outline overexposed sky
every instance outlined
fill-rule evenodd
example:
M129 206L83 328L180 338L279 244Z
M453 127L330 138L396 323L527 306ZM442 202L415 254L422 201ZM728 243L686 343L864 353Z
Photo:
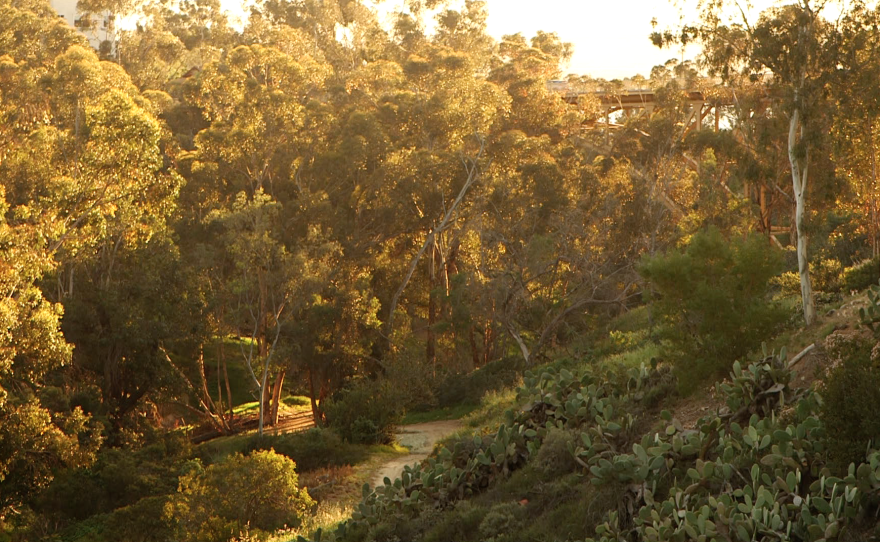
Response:
M490 34L497 38L503 35L518 32L530 38L539 30L556 32L562 40L574 44L574 55L567 71L571 73L608 79L623 78L639 74L648 77L653 66L664 63L671 58L680 58L680 53L675 50L660 50L651 44L649 36L652 31L651 20L656 17L660 28L676 23L679 18L677 10L665 0L488 0L489 16L488 24Z
M681 58L679 50L659 49L650 42L649 36L653 29L650 21L656 17L659 30L676 25L680 19L680 11L668 0L488 0L490 34L497 38L505 34L520 32L529 37L539 30L554 31L565 41L573 43L575 51L567 72L607 79L624 78L638 74L648 77L652 67L664 63L671 58ZM762 9L775 4L775 0L751 0L756 15ZM693 2L689 1L690 7L684 11L685 18L693 18Z
M575 51L567 72L607 79L623 78L639 74L647 77L654 66L682 56L678 50L660 50L651 44L649 36L652 31L651 20L656 17L660 29L676 25L680 19L680 11L668 0L486 0L489 12L488 29L490 34L497 39L506 34L521 33L530 38L538 31L556 32L562 40L573 43ZM780 3L780 0L740 0L745 3L750 1L754 17L764 8ZM221 0L222 5L234 13L242 13L242 0ZM382 9L392 11L404 6L404 0L386 0ZM684 15L692 20L694 0L678 0L685 5Z

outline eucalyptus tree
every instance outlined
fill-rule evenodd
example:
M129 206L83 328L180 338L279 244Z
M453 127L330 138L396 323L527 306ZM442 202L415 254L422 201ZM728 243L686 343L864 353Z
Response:
M878 176L877 152L880 141L877 124L880 119L880 96L876 83L880 75L880 33L877 28L880 23L880 10L856 3L842 19L840 42L839 70L834 80L833 96L837 104L833 126L834 156L836 166L849 187L849 197L839 197L839 203L853 211L860 220L858 230L867 236L872 257L880 256L880 180Z
M186 209L181 223L188 246L209 247L216 260L202 259L202 276L210 276L223 330L249 338L256 347L243 349L262 403L260 418L269 424L277 420L281 389L288 374L302 376L311 396L316 421L322 422L322 403L370 354L378 307L367 278L378 225L372 207L382 208L385 202L367 198L380 181L373 173L383 158L387 140L377 122L377 109L371 87L384 88L385 82L394 85L396 73L382 62L353 66L342 59L356 45L327 44L306 25L287 25L288 9L328 24L335 12L316 3L287 3L255 9L241 37L241 44L206 66L180 97L199 110L207 125L194 138L195 149L181 157L189 182L181 197ZM233 229L231 217L259 216L265 220L236 221ZM223 236L211 239L215 226L222 225ZM264 243L259 255L251 253Z
M209 216L208 220L219 224L225 253L235 268L229 279L228 292L234 299L230 312L231 326L240 340L240 351L249 375L258 391L259 412L258 431L261 437L270 407L280 399L277 393L270 395L269 378L279 365L272 360L278 356L282 326L291 310L293 292L290 286L293 271L289 253L277 238L280 205L259 188L251 195L240 192L229 210L219 208ZM277 378L279 393L283 376Z
M149 148L150 141L138 142L138 136L155 126L136 102L140 97L131 93L123 72L111 65L99 63L94 53L84 48L85 40L65 24L45 3L1 2L0 41L4 54L0 60L0 242L0 260L5 261L0 280L0 318L3 327L0 343L0 515L15 514L52 480L59 468L90 465L102 441L101 430L90 415L70 400L71 388L83 382L67 382L58 376L71 364L73 347L60 331L67 297L55 295L62 289L50 278L63 275L73 259L102 245L104 229L115 223L115 216L129 218L139 213L129 208L138 189L141 197L149 195L153 180L149 150L141 158L142 144ZM121 145L115 122L135 120ZM109 173L117 159L132 160L116 176ZM132 174L140 165L147 168Z
M53 229L51 222L38 215L24 216L21 208L10 222L11 206L0 197L0 259L14 265L4 265L0 274L0 321L3 331L0 335L0 516L14 515L41 489L46 487L60 468L86 466L92 462L102 441L100 429L80 407L72 406L61 389L51 386L48 376L70 363L72 348L62 335L60 327L63 307L44 298L38 284L41 277L56 265L46 240ZM0 185L0 196L5 193Z
M797 236L796 242L804 319L808 325L814 323L816 314L809 269L807 213L807 199L811 176L810 167L821 147L818 143L825 132L825 100L829 78L837 70L837 28L822 16L826 1L802 0L792 4L763 11L753 25L749 20L746 12L736 0L701 4L700 21L696 26L683 26L678 34L657 32L651 37L657 45L664 45L674 41L683 45L695 40L703 46L702 62L709 72L729 82L762 80L776 100L775 106L785 113L788 119L788 154L795 206L794 219ZM733 20L726 16L731 10L737 14Z
M186 313L177 304L181 296L162 296L174 290L153 282L149 291L151 272L167 280L174 275L176 249L168 236L167 221L175 206L180 178L166 167L161 147L166 134L152 112L155 105L140 94L120 65L101 61L72 28L59 28L57 13L19 10L4 5L1 9L10 10L4 18L0 36L11 37L3 78L3 157L0 166L10 216L40 215L46 222L47 251L54 263L38 281L47 299L65 306L67 316L62 323L66 339L75 345L72 359L82 380L92 382L102 393L101 414L107 414L119 430L155 391L170 383L169 368L157 352L157 345L164 342L169 348L186 334L174 329L174 319L162 317Z

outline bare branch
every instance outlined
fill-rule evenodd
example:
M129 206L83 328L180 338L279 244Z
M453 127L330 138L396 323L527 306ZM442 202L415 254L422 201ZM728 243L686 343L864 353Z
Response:
M411 279L418 264L428 247L432 246L435 236L444 229L466 194L479 175L478 161L483 154L485 147L485 140L480 137L480 148L475 158L470 159L471 167L465 166L468 172L468 177L455 200L446 212L442 221L429 233L417 254L412 259L404 279L396 291L391 301L387 325L387 336L389 343L393 340L393 326L394 314L400 298Z

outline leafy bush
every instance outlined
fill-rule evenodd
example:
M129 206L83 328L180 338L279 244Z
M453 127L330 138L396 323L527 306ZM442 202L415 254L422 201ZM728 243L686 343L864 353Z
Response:
M498 536L510 533L515 530L518 524L518 518L523 515L522 508L518 503L499 503L492 507L482 520L479 526L479 532L482 540L487 541L494 541Z
M276 453L283 455L295 461L299 472L304 472L324 468L358 464L367 457L367 451L362 447L346 442L333 430L315 428L303 432L276 436L266 435L262 437L254 436L245 448L245 452L274 449Z
M393 442L395 428L403 418L404 412L398 397L397 391L391 383L385 380L361 380L341 392L338 397L331 401L326 410L329 425L349 442L364 444L388 444Z
M180 469L191 450L189 442L183 433L168 433L156 437L152 442L138 449L125 449L107 448L101 451L95 464L89 468L63 470L39 499L38 510L53 515L57 514L69 519L81 520L93 515L111 512L115 509L133 505L145 498L173 493L177 488Z
M616 330L610 330L608 340L608 354L614 354L624 352L643 346L648 338L649 329L642 329L634 332L624 332Z
M578 466L570 451L577 444L575 432L553 428L548 431L535 457L535 468L547 479L552 479L576 471Z
M789 271L780 274L772 278L770 282L772 288L776 299L795 296L800 297L800 279L798 273Z
M823 398L822 416L827 428L829 456L832 463L840 470L844 470L849 463L863 461L869 444L880 445L880 417L876 416L877 406L880 402L880 369L873 366L870 359L872 342L856 336L845 336L835 333L826 339L829 355L838 362L826 377Z
M496 391L516 385L525 369L524 361L519 357L510 357L491 362L471 373L451 375L442 382L436 392L439 407L444 407L463 404L479 404L484 395L489 392Z
M872 285L877 284L880 279L880 258L865 260L855 265L844 270L842 279L844 291L848 292L853 291L860 291L865 289Z
M479 527L485 515L485 511L475 505L470 501L465 500L457 503L443 518L440 522L427 532L424 538L425 542L445 542L470 540L475 539L479 531Z
M691 391L707 377L720 376L729 370L734 361L746 355L749 349L774 335L785 319L785 310L767 299L769 280L778 273L781 264L779 255L760 236L751 236L745 240L734 238L727 241L717 229L712 228L695 236L684 251L671 251L667 254L644 259L639 271L653 286L659 297L654 301L653 309L663 324L661 335L667 342L662 356L673 362L683 392Z
M305 490L299 488L295 461L272 451L259 451L247 456L236 454L222 462L203 469L197 468L180 478L179 490L166 507L166 517L175 520L179 539L185 542L224 542L249 530L269 532L285 527L297 527L314 502Z
M822 259L811 266L811 277L813 280L813 285L816 290L827 293L840 291L843 284L843 266L838 260L832 259Z
M172 523L163 512L169 500L168 495L144 498L133 505L115 510L106 518L103 535L105 540L110 541L143 542L165 542L174 538L174 531Z

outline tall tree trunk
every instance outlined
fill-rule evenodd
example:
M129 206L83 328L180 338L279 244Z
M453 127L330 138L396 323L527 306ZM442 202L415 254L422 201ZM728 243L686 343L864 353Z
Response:
M767 203L767 190L766 185L762 184L759 190L761 221L761 230L767 233L768 237L772 236L769 214Z
M476 324L472 324L470 328L469 334L471 351L471 364L470 370L472 371L476 369L480 364L481 354L477 343L476 336Z
M229 419L231 424L234 417L234 411L233 400L227 366L227 363L225 357L224 349L221 345L221 351L222 367L227 397Z
M487 364L493 359L496 348L496 344L497 338L494 330L493 323L495 320L495 304L493 300L492 309L492 314L491 318L487 318L483 335L484 339L483 354L483 365Z
M314 422L317 427L323 427L324 418L322 410L317 400L317 393L315 379L313 370L310 366L308 369L309 395Z
M816 314L809 271L809 264L807 252L808 240L804 225L804 219L806 204L806 195L808 183L808 169L809 153L806 149L802 156L798 156L797 143L803 132L801 123L799 106L796 106L790 120L788 147L788 152L791 168L795 200L796 204L795 219L797 234L797 252L804 318L807 326L814 323Z
M876 258L880 252L878 248L877 215L877 204L875 196L877 187L877 172L876 149L874 142L873 127L873 120L869 118L869 139L871 147L872 169L871 189L867 191L870 195L869 203L870 205L870 229L872 252L872 258Z
M210 396L206 374L206 370L204 360L203 345L199 344L199 354L197 360L201 388L201 392L204 398L202 403L205 407L211 419L217 418L215 424L219 424L222 432L225 434L230 432L230 428L227 424L222 411L222 404L218 407L213 401Z
M280 370L276 376L275 383L273 387L270 420L271 425L273 426L278 425L280 409L280 400L282 392L284 379L286 374L286 370Z
M435 243L432 249L432 254L430 263L429 282L428 317L426 340L426 362L432 367L432 371L436 374L436 346L435 341L434 326L436 322L436 296L435 292L436 286L436 265L437 247Z
M270 395L268 385L268 368L265 368L261 379L259 412L258 429L258 435L262 438L266 424L268 412L268 406Z
M224 401L222 387L222 357L219 353L219 349L218 348L217 364L216 368L217 378L217 395L218 399L216 404L217 408L217 412L220 417L225 419L225 414ZM231 419L227 421L231 422Z

